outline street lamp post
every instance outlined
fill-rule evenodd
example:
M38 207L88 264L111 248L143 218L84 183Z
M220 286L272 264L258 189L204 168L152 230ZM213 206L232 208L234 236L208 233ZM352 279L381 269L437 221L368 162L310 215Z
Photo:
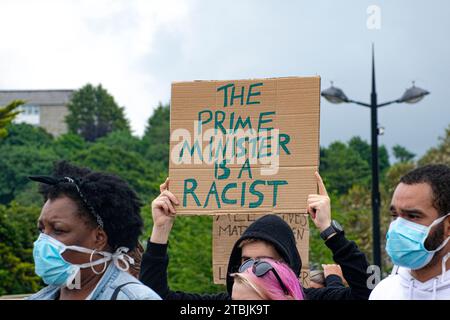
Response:
M375 75L375 66L374 47L372 44L372 83L370 104L352 100L347 97L342 90L336 87L332 83L331 87L323 91L321 95L328 101L335 104L342 103L352 103L370 108L371 112L371 136L372 170L372 221L373 243L373 263L381 268L382 267L381 254L380 229L380 196L379 189L378 136L380 133L378 126L377 114L378 108L386 106L395 103L418 103L422 98L430 92L415 86L414 81L412 87L406 90L402 97L396 100L390 101L384 103L378 104L377 99Z

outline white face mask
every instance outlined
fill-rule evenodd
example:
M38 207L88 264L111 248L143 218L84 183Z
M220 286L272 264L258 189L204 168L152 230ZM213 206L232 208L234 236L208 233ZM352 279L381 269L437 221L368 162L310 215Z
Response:
M34 244L33 254L35 263L35 271L37 275L41 277L46 284L60 286L70 286L79 273L81 269L90 267L95 274L102 274L107 268L108 262L112 260L116 267L124 272L128 271L130 264L134 264L134 259L125 254L129 249L124 247L120 247L113 253L102 251L93 250L78 246L67 246L63 243L45 234L41 233L39 237ZM61 255L68 250L90 254L90 262L82 264L72 264L65 260ZM94 266L104 264L103 269L99 272L94 269ZM92 262L94 254L101 255L104 257Z

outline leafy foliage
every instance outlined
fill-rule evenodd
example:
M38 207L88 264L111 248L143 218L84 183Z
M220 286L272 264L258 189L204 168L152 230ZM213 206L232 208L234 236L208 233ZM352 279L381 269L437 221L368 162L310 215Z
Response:
M445 164L450 165L450 125L446 130L445 136L439 138L440 144L436 147L434 147L427 151L427 152L419 161L419 165L429 164L430 163L441 164Z
M399 145L395 145L392 149L394 156L399 162L409 162L413 160L415 156L415 154L406 149L406 148Z
M16 100L3 107L0 106L0 139L5 137L8 133L7 129L6 128L12 121L12 120L21 112L16 110L19 106L24 104L24 101L20 100Z
M326 185L330 192L339 195L345 194L355 184L366 184L370 175L370 168L368 162L363 159L358 152L342 142L334 142L327 148L321 148L320 157L321 155L320 167L320 171L324 178Z
M88 141L94 141L99 138L105 136L109 133L116 130L130 130L128 121L125 117L123 107L119 107L112 96L100 85L95 87L88 83L87 85L75 92L74 93L68 105L69 113L66 119L70 132L78 134Z
M39 277L35 276L32 255L32 245L37 236L37 231L36 222L40 211L39 207L31 206L22 206L13 201L9 206L0 205L0 295L7 294L17 294L35 292L42 286Z
M144 153L146 158L161 162L165 165L167 169L169 158L169 143L170 135L169 137L170 125L170 108L169 104L163 105L160 103L154 112L153 116L149 118L145 133L143 139Z

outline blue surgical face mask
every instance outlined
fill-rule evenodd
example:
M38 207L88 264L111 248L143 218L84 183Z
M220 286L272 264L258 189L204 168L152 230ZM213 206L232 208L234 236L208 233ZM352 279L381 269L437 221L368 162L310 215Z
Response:
M434 221L430 226L426 226L412 222L403 218L398 218L391 223L387 235L386 250L392 261L396 265L408 268L414 270L420 269L426 266L431 260L436 252L442 249L450 239L448 236L439 247L430 251L425 248L425 242L432 228L443 221L450 213Z
M70 286L82 268L91 268L94 273L99 274L104 272L109 261L113 260L116 266L123 271L127 271L129 267L129 263L133 264L134 260L125 254L129 249L121 247L114 253L93 250L77 246L67 246L61 242L45 234L41 233L37 240L34 243L33 253L35 265L35 271L38 276L42 278L47 285L64 286ZM61 255L67 250L71 250L80 252L90 254L90 262L82 264L72 264L66 261ZM92 266L104 264L104 269L100 272L96 271ZM94 253L104 256L103 258L93 261L92 260Z

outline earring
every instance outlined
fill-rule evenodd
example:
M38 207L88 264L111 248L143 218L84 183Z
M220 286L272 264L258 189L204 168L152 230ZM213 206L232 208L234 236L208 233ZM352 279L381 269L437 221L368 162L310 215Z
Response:
M93 261L92 261L94 253L98 250L94 249L91 254L90 257L90 265L91 263L90 267L94 274L99 275L105 272L107 265L107 261L104 261L104 265L103 269L99 272L95 270L94 265L92 265Z

